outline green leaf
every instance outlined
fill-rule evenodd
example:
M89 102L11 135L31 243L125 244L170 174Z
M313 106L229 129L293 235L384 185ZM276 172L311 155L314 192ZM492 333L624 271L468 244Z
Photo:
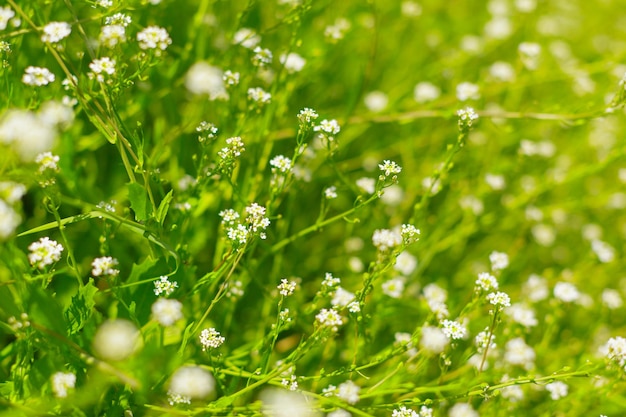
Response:
M43 326L61 335L65 336L67 333L63 310L54 297L37 285L31 285L29 289L29 304L27 313L35 323Z
M70 305L65 312L65 317L69 325L69 335L74 334L81 330L87 321L91 316L95 304L94 295L98 292L98 288L94 284L93 279L90 279L88 283L79 289L77 294L73 296Z
M156 217L157 222L162 226L169 210L173 196L173 190L170 190L168 194L164 197L159 206L157 210Z
M135 213L135 219L138 221L144 221L149 219L151 212L151 207L149 203L146 189L141 185L135 182L130 182L132 183L128 183L129 199L131 207Z

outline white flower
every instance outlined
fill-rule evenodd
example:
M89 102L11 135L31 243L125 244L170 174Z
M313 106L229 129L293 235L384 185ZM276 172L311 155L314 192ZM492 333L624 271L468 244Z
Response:
M332 199L336 199L338 196L336 189L336 186L332 186L325 188L323 191L324 197L329 200Z
M283 173L287 173L291 171L292 167L292 163L290 159L282 155L278 155L271 159L269 163L272 168L272 173L277 171Z
M43 86L55 81L55 75L46 68L40 67L30 66L26 68L25 73L22 78L22 82L28 85L35 86Z
M15 16L15 12L8 6L2 6L4 7L0 7L0 30L5 30L9 21Z
M608 263L613 261L615 257L615 251L613 247L607 243L599 240L592 240L591 244L593 252L595 253L599 260L603 263Z
M443 330L437 327L431 326L423 326L421 330L421 337L419 342L420 348L426 351L427 353L435 355L441 353L447 347L449 343L449 339L443 331Z
M320 326L329 328L333 331L337 331L339 326L343 324L342 318L335 309L321 309L319 313L316 316L316 323Z
M533 309L522 304L517 303L512 305L504 310L506 315L510 317L514 321L526 327L535 327L538 323L537 319L535 316L535 312Z
M289 296L293 294L296 288L297 284L295 281L290 281L286 279L281 279L281 283L279 284L277 288L282 296Z
M601 296L603 304L610 309L616 309L622 307L623 303L622 297L618 291L613 289L606 288L603 291Z
M491 77L497 81L505 82L509 82L514 80L515 76L515 71L512 65L506 62L498 61L490 65L489 72Z
M124 27L127 27L132 21L131 17L122 13L116 13L115 15L109 16L105 18L105 25L109 26L116 25L120 25Z
M435 302L444 303L447 299L447 291L434 283L430 283L425 286L422 291L425 297L428 302Z
M441 94L440 88L433 84L429 82L420 82L415 86L414 91L414 100L418 103L424 103L430 101L436 100Z
M116 61L108 57L102 57L104 58L94 60L89 64L89 68L93 71L94 74L100 74L105 73L112 76L115 72Z
M164 326L171 326L177 321L183 318L182 307L183 307L182 303L174 299L158 298L152 305L151 309L153 318Z
M43 173L44 171L49 170L56 172L60 171L59 170L58 163L61 157L54 155L50 152L43 152L36 156L35 161L39 166L39 172Z
M523 285L523 293L528 297L529 301L533 302L537 302L547 298L549 295L549 290L546 279L535 274L531 274L527 280Z
M463 101L472 100L476 100L480 98L479 88L478 85L468 82L463 82L456 86L456 95L458 100Z
M156 26L149 26L144 29L137 34L137 38L139 45L141 49L148 49L165 50L172 42L167 31L163 28Z
M202 61L200 61L193 64L186 73L185 80L185 86L192 94L201 95L208 95L209 100L218 100L227 99L228 97L224 83L224 74L222 70Z
M458 127L463 130L468 129L472 127L474 121L478 119L479 117L472 107L465 107L467 108L457 110L458 122Z
M387 229L378 229L373 232L372 241L374 245L379 251L384 252L402 244L402 237L400 233L396 231Z
M323 132L330 135L335 135L339 133L340 131L340 127L337 121L333 119L331 120L325 120L327 119L320 121L320 124L314 127L314 131L319 132Z
M13 234L15 230L21 222L21 216L15 211L13 207L8 204L2 199L0 199L0 241L6 239Z
M211 348L218 348L224 343L225 339L215 328L211 328L207 329L203 329L200 335L200 342L202 346L202 350L205 351Z
M306 63L306 60L296 53L292 52L288 54L284 54L280 56L280 61L284 66L288 73L292 73L301 71Z
M113 277L118 275L120 271L115 268L118 264L118 260L114 258L106 256L108 257L100 257L93 260L92 265L92 276L96 277L101 276L109 276Z
M52 375L52 389L55 397L59 398L63 398L67 397L68 393L68 389L72 389L75 387L76 379L76 375L73 373L68 373L58 372Z
M339 398L345 401L350 404L356 404L359 400L359 393L361 388L356 384L352 381L348 380L338 385L338 391L336 395Z
M532 347L528 346L522 338L515 338L508 341L505 346L505 352L504 359L508 364L521 366L528 370L532 369L536 357L535 352Z
M373 91L366 94L364 98L364 102L366 107L371 111L375 113L381 112L387 108L389 101L388 97L384 92L380 91Z
M450 408L448 416L451 417L479 417L478 412L474 410L470 404L466 403L457 403Z
M158 296L164 293L167 296L171 295L175 290L178 286L177 282L170 282L167 276L160 276L158 280L154 281L154 295Z
M400 298L404 290L405 281L405 277L397 277L387 281L382 284L382 289L383 293L390 297L395 298Z
M262 67L272 63L273 55L269 49L265 49L258 46L252 51L256 54L252 58L252 62L255 66Z
M376 183L375 179L366 177L361 177L363 178L359 178L356 182L357 187L361 190L369 194L373 194L375 191L375 187Z
M567 282L558 282L555 286L553 292L554 296L558 299L564 302L573 302L579 299L581 295L575 285Z
M62 245L53 240L51 240L47 237L42 237L39 241L31 243L28 248L30 251L28 258L31 265L39 269L44 269L47 265L51 265L59 261L61 257L61 254L64 249Z
M283 389L267 388L260 393L259 397L262 403L262 415L268 417L321 417L321 413L316 410L316 405L314 400L305 396L304 394Z
M71 31L71 25L65 22L51 22L44 26L43 30L44 34L40 37L43 42L56 43L60 41L70 35Z
M618 336L609 339L606 344L603 348L608 359L610 361L622 368L626 367L626 338Z
M331 305L335 307L340 307L342 308L348 306L355 298L355 294L341 287L338 287L335 292L331 301Z
M238 44L246 48L251 49L257 46L261 42L261 38L254 30L247 28L241 28L234 34L233 39L233 44Z
M522 62L525 67L529 70L534 70L538 68L539 64L539 60L541 52L541 46L536 43L524 42L518 45L518 51Z
M414 272L417 266L417 259L407 251L403 251L397 256L396 261L394 265L394 269L402 274L402 275L407 276Z
M550 392L550 396L552 400L558 400L568 395L568 385L560 381L556 381L554 382L550 383L545 386L546 390Z
M415 411L404 406L402 406L398 409L394 409L391 416L394 417L420 417L420 415Z
M498 283L496 278L492 275L486 272L478 273L478 277L475 283L477 290L488 291L498 290Z
M446 319L441 322L443 334L451 340L464 339L467 335L467 330L464 325L457 321L448 320Z
M492 270L496 271L505 269L509 264L509 259L507 254L505 253L494 251L489 256L490 261Z
M190 399L204 399L215 393L215 379L208 371L198 366L188 365L180 368L173 374L170 381L168 394L176 396L176 395Z
M117 45L126 41L125 26L121 24L116 24L114 25L106 25L101 28L101 32L99 36L99 42L103 45L109 48L113 48Z
M106 360L119 361L128 357L137 349L140 342L140 334L138 328L131 322L120 318L115 320L109 320L105 322L99 327L93 340L93 347L96 354L100 357Z
M261 104L265 103L269 103L271 100L271 94L259 87L255 87L257 88L248 88L247 93L248 99Z
M396 162L389 160L384 160L383 163L378 165L379 169L384 172L384 177L388 177L393 174L399 174L402 170L402 169Z
M304 108L298 113L297 117L298 119L301 124L309 124L316 120L319 116L315 110L308 108Z
M501 292L493 292L489 294L488 294L486 298L491 304L495 306L499 309L501 309L504 307L510 307L510 298L507 293Z

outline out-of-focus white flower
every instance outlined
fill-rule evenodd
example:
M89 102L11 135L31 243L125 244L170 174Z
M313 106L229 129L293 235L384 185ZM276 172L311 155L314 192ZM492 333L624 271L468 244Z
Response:
M185 77L185 87L192 93L198 95L208 95L209 100L226 99L229 97L225 87L223 78L224 74L222 70L207 63L202 61L199 61L192 65L189 69Z
M93 340L93 348L97 356L106 360L119 361L125 359L135 352L140 347L140 334L138 329L132 322L123 319L107 320L99 327Z

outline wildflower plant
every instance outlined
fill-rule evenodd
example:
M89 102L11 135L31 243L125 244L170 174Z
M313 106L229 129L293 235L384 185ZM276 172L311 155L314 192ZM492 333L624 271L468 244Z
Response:
M442 7L434 2L323 2L306 0L248 1L7 1L0 6L0 340L0 407L5 415L256 415L440 417L522 415L621 416L626 400L626 336L624 266L626 151L619 137L625 126L626 80L625 45L605 35L622 30L616 1L584 2L493 1Z

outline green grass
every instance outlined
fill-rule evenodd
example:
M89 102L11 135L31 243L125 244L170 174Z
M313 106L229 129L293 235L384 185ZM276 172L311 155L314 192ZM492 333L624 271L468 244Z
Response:
M626 219L624 123L626 45L620 41L625 17L618 2L505 1L448 3L437 1L273 1L162 0L159 4L137 1L101 2L10 0L0 10L0 79L0 415L143 416L309 415L348 416L620 416L626 407L622 360L626 360L623 260ZM44 25L65 21L72 33L43 42ZM44 86L24 77L31 66L47 68L55 78ZM47 237L64 247L56 257L48 246L36 260L33 243ZM112 24L121 23L118 12L132 19L117 43L106 35ZM480 289L476 282L480 273L491 273L498 286ZM490 304L490 292L507 294L513 307ZM109 274L93 268L94 258L111 257ZM425 81L436 87L429 98L414 88ZM145 43L146 27L162 43L155 49ZM470 107L479 117L470 124L457 113ZM508 258L500 267L489 258L496 252ZM215 125L217 133L196 129L203 122ZM459 338L448 332L450 324L465 329ZM155 295L155 282L173 286ZM272 97L251 98L253 88ZM481 331L486 350L474 341ZM266 50L261 58L249 42ZM419 239L405 231L419 228ZM307 121L300 111L312 109Z

